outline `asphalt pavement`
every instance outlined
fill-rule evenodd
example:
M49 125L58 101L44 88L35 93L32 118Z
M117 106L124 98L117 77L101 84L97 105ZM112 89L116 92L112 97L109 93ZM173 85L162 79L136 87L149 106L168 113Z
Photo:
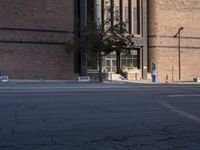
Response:
M173 84L147 84L125 83L28 83L4 83L0 85L0 150L200 150L200 85L195 85L189 84L185 85Z

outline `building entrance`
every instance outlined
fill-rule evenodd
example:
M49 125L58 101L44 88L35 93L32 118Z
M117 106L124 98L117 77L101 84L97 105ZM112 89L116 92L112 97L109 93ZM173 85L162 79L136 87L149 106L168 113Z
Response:
M132 69L140 69L140 49L134 49L136 50L132 50L130 54L121 54L120 59L120 68L123 69L128 68L129 70ZM103 65L102 63L103 68L103 72L117 72L117 65L116 54L114 53L112 53L108 55L103 58Z
M116 59L112 58L105 58L105 64L106 62L105 67L106 72L116 72Z

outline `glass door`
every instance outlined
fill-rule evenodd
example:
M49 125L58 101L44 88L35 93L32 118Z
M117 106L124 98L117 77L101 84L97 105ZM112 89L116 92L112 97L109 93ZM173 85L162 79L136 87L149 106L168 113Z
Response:
M110 58L106 58L105 61L105 68L106 72L116 72L116 59Z

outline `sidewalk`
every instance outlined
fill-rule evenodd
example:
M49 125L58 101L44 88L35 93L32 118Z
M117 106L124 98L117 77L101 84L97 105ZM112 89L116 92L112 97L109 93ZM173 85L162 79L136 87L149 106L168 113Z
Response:
M28 80L10 80L9 82L5 83L0 83L0 93L4 93L21 92L49 92L71 92L84 91L88 91L88 92L100 90L101 91L114 90L118 90L122 91L138 89L155 89L176 88L200 88L200 84L175 84L153 83L153 84L147 81L137 81L132 82L126 81L111 81L113 82L106 81L102 83L98 82L87 82L67 81L46 81L40 80L36 81Z
M104 82L113 83L130 83L145 84L151 84L156 85L154 84L160 85L164 85L162 84L166 85L170 85L183 84L187 84L185 85L190 84L192 85L193 83L194 85L199 84L200 86L200 82L186 81L176 81L172 83L173 82L167 82L169 83L163 82L159 82L153 83L152 80L140 80L134 81L124 80L118 81L120 80L116 81L118 80L115 80L111 81L106 81Z
M95 89L100 89L106 88L104 89L111 88L144 88L149 87L147 88L162 87L166 87L185 86L195 86L200 87L200 83L190 82L186 82L166 83L152 83L151 80L147 80L129 81L125 80L117 81L104 81L103 83L91 81L92 82L79 82L75 80L10 80L7 82L0 82L0 90L5 90L20 89L24 90L29 89L74 89L82 89L86 88L90 89L94 88Z
M154 83L150 80L139 80L135 81L125 80L117 80L107 81L103 81L103 83L101 83L97 81L84 82L80 82L76 80L19 80L11 79L6 83L7 82L3 83L5 82L0 82L0 84L5 84L3 85L10 84L40 84L38 83L43 84L78 84L76 85L81 84L95 84L93 83L100 84L132 84L130 83L135 84L166 84L168 85L173 84L171 85L178 84L200 84L200 82L186 81L176 81L172 83L173 82L167 82L169 83L163 82L158 82Z

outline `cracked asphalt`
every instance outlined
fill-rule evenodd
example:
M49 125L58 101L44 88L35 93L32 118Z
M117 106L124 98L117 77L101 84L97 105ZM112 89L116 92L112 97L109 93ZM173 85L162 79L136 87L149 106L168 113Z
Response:
M39 84L24 84L19 86L17 85L0 85L0 150L200 150L200 85L150 85L128 84L102 84L98 84L64 85L48 84L48 86L39 86Z

